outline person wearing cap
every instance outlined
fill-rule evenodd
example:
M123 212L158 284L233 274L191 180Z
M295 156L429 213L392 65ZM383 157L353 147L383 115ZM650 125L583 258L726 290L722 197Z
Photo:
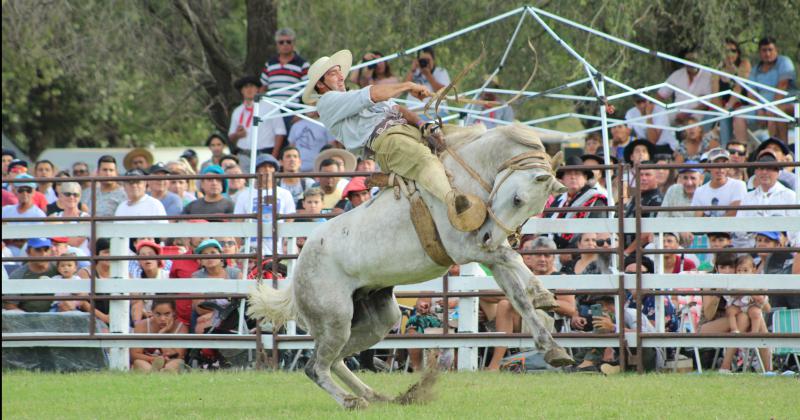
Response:
M790 205L796 204L796 193L777 181L781 170L779 167L756 167L755 172L755 178L756 188L746 193L742 201L742 206ZM798 210L770 209L762 210L741 210L737 211L737 217L774 217L797 216ZM754 233L736 232L733 242L735 247L753 247L755 243ZM756 161L766 163L777 162L776 156L769 150L763 150ZM797 244L800 237L800 228L786 233L790 243Z
M314 179L302 176L295 178L281 178L279 182L279 186L286 189L291 192L295 202L302 200L304 191L315 183ZM288 146L281 151L281 172L286 173L299 174L302 161L300 152L295 146Z
M148 195L160 201L164 207L167 214L171 216L181 214L183 207L183 200L177 195L169 190L169 180L164 179L160 180L147 180ZM172 175L172 173L163 163L159 162L150 167L148 171L148 175L153 176L159 176Z
M338 140L343 141L346 148L357 155L372 152L383 171L392 172L415 181L424 189L447 206L449 220L456 229L467 232L475 230L483 224L487 214L485 205L478 197L460 192L451 186L442 164L423 141L423 137L441 137L441 130L435 124L423 122L418 115L395 103L390 99L401 93L407 92L421 100L433 95L425 86L410 82L395 84L372 85L355 91L346 91L345 80L352 64L352 54L347 50L342 50L330 56L318 59L309 69L309 82L304 89L303 101L308 104L316 104L321 120Z
M564 165L558 169L556 176L567 187L567 191L556 197L549 207L554 209L565 207L584 207L588 210L583 212L562 212L552 213L549 217L555 219L603 218L607 217L606 212L600 212L588 211L592 207L607 205L607 197L596 188L588 184L588 180L594 179L594 172L588 169L571 169L571 167L584 165L580 157L572 156L567 158ZM567 247L574 235L569 233L555 235L553 239L560 248Z
M235 87L242 95L243 103L236 107L232 113L228 136L231 142L236 145L241 168L248 174L250 170L250 160L252 149L256 149L256 156L269 154L277 158L284 141L287 132L283 119L279 117L272 117L262 120L258 124L258 139L251 135L255 114L254 100L262 84L256 76L245 76L235 81ZM259 105L261 119L272 110L274 106L264 103Z
M146 184L144 179L122 181L127 198L127 200L119 204L114 214L116 217L135 216L167 216L166 211L162 203L158 200L146 194ZM125 173L125 177L145 177L145 172L139 169L133 169ZM147 220L145 221L123 221L119 223L168 223L168 220Z
M36 184L33 182L18 182L11 183L15 197L17 198L17 204L3 206L2 211L3 224L6 218L42 218L46 216L43 210L34 204L33 195L36 190ZM33 179L33 177L27 174L20 174L14 179L19 180L24 180ZM40 224L43 222L26 222L23 224Z
M23 264L9 274L9 279L38 279L44 277L52 277L58 274L55 264L48 261L30 261ZM52 301L3 301L3 310L20 310L26 312L49 312ZM47 257L51 256L51 241L47 238L31 238L27 240L27 256L32 257Z
M697 189L692 199L691 206L738 206L744 198L747 192L746 184L742 181L729 178L727 168L712 168L707 170L711 173L711 180ZM708 152L709 163L724 163L730 161L730 155L725 149L719 148L715 148ZM721 217L723 216L732 217L736 215L736 210L705 210L695 212L695 217Z
M260 197L262 197L262 204L261 208L262 220L265 227L270 227L273 221L272 216L272 205L277 205L277 214L288 214L296 212L296 206L291 193L287 190L278 186L276 187L277 195L273 201L272 197L273 175L278 169L280 165L277 159L269 154L258 156L256 163L256 173L261 175L262 183L260 191ZM245 214L258 213L259 208L259 189L253 188L247 188L238 194L234 209L234 214ZM263 229L262 251L266 254L272 254L272 228ZM278 251L282 252L282 243L278 241ZM251 242L255 245L258 238L252 237ZM284 223L280 219L278 223Z
M366 184L366 177L353 177L347 185L344 190L341 197L344 202L341 208L345 211L351 210L370 200L372 196L369 189Z
M125 192L121 185L116 181L111 180L99 181L97 188L96 208L94 214L97 216L113 216L119 204L127 199ZM102 177L118 177L117 161L112 155L103 155L98 159L97 168L97 176ZM92 193L92 189L88 189L86 194L82 195L81 201L91 209L92 201L91 197Z
M773 154L778 162L786 162L791 161L791 153L789 147L783 142L777 138L771 137L759 144L754 153L755 159L758 159L766 150ZM778 181L780 182L790 189L794 190L796 180L794 174L784 167L780 171ZM748 180L748 188L752 189L756 187L755 179L755 175ZM796 168L795 170L800 170Z
M756 254L759 256L755 259L757 272L761 274L777 274L782 273L788 264L791 265L791 254L786 252L779 252L771 251L771 249L778 248L784 246L784 237L783 232L773 231L763 231L755 233L755 248L764 249Z
M183 160L187 163L194 173L198 173L198 163L199 159L197 153L192 149L185 149L179 157L179 159Z
M677 183L670 186L664 196L662 203L662 207L667 207L690 206L694 195L698 187L703 184L703 169L696 167L681 167L678 171ZM658 217L694 217L695 211L659 211ZM690 160L683 163L688 164L698 164L697 161Z
M192 274L191 278L242 279L242 271L235 267L229 267L222 258L210 258L208 259L200 259L199 262L201 268ZM195 325L194 332L200 334L204 333L207 328L213 325L215 315L217 315L213 309L203 307L201 303L208 301L204 299L198 299L193 301L193 307L198 316ZM195 253L202 255L215 255L222 254L222 245L215 239L206 239L195 248ZM222 307L230 302L226 299L213 299L212 301Z
M203 162L200 166L201 171L210 165L220 165L220 159L226 155L225 150L227 142L223 135L219 133L213 133L206 139L205 145L210 151L212 155L210 159Z
M229 198L224 195L227 193L227 180L216 178L203 178L200 182L200 189L204 196L188 204L183 210L183 214L192 215L231 214L234 212L234 202ZM209 165L202 171L202 175L211 174L221 175L225 173L219 165Z
M667 145L673 150L677 150L678 144L674 131L654 127L652 126L669 127L670 125L669 116L664 107L654 103L644 96L634 96L634 103L635 105L626 112L625 119L628 124L637 138L646 139L656 145ZM636 119L634 122L629 121Z
M154 159L152 154L149 150L142 148L134 148L125 155L123 159L123 166L127 172L133 169L138 169L145 171L151 166L153 165Z

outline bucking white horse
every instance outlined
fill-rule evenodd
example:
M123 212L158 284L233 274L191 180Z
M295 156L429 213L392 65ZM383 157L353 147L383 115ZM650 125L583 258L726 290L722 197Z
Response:
M297 261L290 287L278 291L265 284L251 293L248 314L259 319L267 319L277 326L293 319L313 336L316 351L304 370L307 375L345 408L364 408L369 402L389 400L358 379L342 362L345 357L369 348L383 339L402 316L393 292L393 286L421 282L444 275L449 267L437 264L426 254L413 227L407 198L397 200L389 187L370 201L321 225L306 241ZM447 253L456 264L478 262L490 267L496 281L532 331L536 346L546 352L545 360L554 367L575 362L554 340L541 321L534 314L534 308L547 309L555 305L553 296L524 264L520 255L509 246L508 236L532 216L542 211L549 196L567 190L553 175L561 161L561 153L555 159L546 154L537 130L516 124L487 130L480 125L467 128L448 127L445 131L449 151L441 156L456 189L481 197L487 204L489 216L478 230L466 233L451 228L445 206L424 190L420 192L432 215ZM331 378L333 371L354 394L347 392Z

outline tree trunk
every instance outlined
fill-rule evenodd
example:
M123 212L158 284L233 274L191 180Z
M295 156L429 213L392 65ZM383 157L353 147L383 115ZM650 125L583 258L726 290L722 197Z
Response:
M268 57L272 56L277 52L274 40L274 33L278 27L277 16L278 0L247 0L246 4L247 8L247 38L246 42L247 48L246 56L244 66L244 73L257 76L259 75Z

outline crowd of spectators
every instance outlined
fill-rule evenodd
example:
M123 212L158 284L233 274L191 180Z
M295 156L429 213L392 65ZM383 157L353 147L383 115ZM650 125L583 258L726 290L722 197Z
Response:
M245 76L234 83L243 101L232 113L228 134L212 133L203 144L211 151L211 159L201 163L191 148L170 162L155 162L147 149L132 149L120 165L112 155L101 156L94 166L80 161L63 170L46 159L30 163L3 149L3 178L23 182L3 183L3 224L10 218L43 219L15 224L73 223L90 215L128 217L127 222L176 223L168 220L135 220L140 217L191 215L193 224L225 221L223 215L260 213L266 227L272 223L274 206L279 214L309 214L299 221L323 222L322 214L347 212L371 199L376 191L367 186L364 177L313 177L305 174L380 170L371 158L354 156L310 113L304 118L264 117L258 125L258 139L252 137L255 95L264 92L288 104L299 103L297 83L307 79L308 62L295 51L295 32L285 28L274 34L278 54L268 59L260 76ZM669 273L710 272L728 274L800 274L797 255L769 252L769 248L800 245L800 228L787 227L785 231L740 232L733 225L729 231L706 234L680 231L619 237L614 233L543 234L524 238L519 246L526 264L535 275L635 273ZM556 175L568 191L551 198L543 218L601 218L618 216L613 212L592 210L623 199L625 217L635 217L637 205L672 207L796 204L794 169L776 167L657 170L626 171L607 180L605 171L576 168L605 162L600 137L596 132L586 138L584 149L568 158ZM787 127L777 122L750 122L738 117L703 126L703 103L686 104L684 112L669 113L642 95L624 115L625 122L609 128L611 161L633 163L697 163L790 162L794 159L787 143ZM624 329L654 331L662 324L665 331L690 331L747 333L766 332L770 327L765 321L776 301L768 295L704 297L642 295L642 319L635 319L637 297L630 291L625 302ZM131 330L139 333L204 333L221 322L219 308L231 303L227 300L131 300ZM776 40L765 37L759 44L759 59L752 66L735 41L727 40L720 70L796 93L796 76L792 60L778 54ZM254 261L226 258L131 260L128 275L131 279L208 278L241 279ZM539 316L552 318L554 331L616 332L614 297L589 295L559 295L560 309ZM231 237L160 238L140 237L131 240L129 253L141 257L189 254L237 254L258 244L257 238ZM3 257L20 257L109 255L110 241L100 238L92 247L86 236L3 240ZM747 95L735 81L686 65L666 78L678 90L665 87L656 92L662 101L687 101L685 91L699 96L728 88ZM13 279L85 279L93 275L87 261L63 260L56 263L36 260L21 264L4 262L3 268ZM436 91L450 82L448 71L438 64L433 48L420 50L404 78ZM516 333L525 327L507 299L482 298L480 307L488 329ZM31 312L92 311L86 296L57 295L51 300L3 302L3 309ZM132 349L132 367L141 370L178 370L186 349ZM773 217L799 214L796 210L690 210L642 212L642 217ZM350 80L354 88L399 81L386 61L353 71ZM426 328L441 328L445 320L431 309L437 301L419 300L406 331L423 334ZM600 371L604 363L612 366L619 357L612 349L581 350L578 371ZM650 249L656 246L675 251L655 261L644 255L640 267L633 256L637 248ZM262 176L261 193L249 187L245 177L222 179L213 175L241 175L253 172ZM700 254L685 253L686 248L748 248L739 253ZM130 179L98 182L94 194L90 182L70 182L70 178L92 175ZM487 369L499 369L507 350L498 346L486 361ZM716 105L735 110L744 105L736 95L714 99ZM269 257L273 248L272 229L265 227L260 253ZM96 300L93 308L98 319L108 323L108 301ZM513 109L500 107L487 123L513 119ZM97 261L95 268L98 278L110 278L110 261ZM662 365L665 354L645 353L648 368ZM725 351L721 369L731 371L737 351ZM800 298L781 296L781 306L800 309ZM608 249L623 247L626 260L614 262ZM625 189L610 200L616 177L621 175ZM536 254L540 250L576 249L576 254ZM362 55L364 63L384 56L375 50ZM664 319L657 319L656 300L663 299ZM645 126L688 126L680 132ZM33 183L33 178L64 178L59 182ZM176 177L197 174L210 176L196 181ZM421 355L412 351L411 363L419 369ZM698 52L688 49L682 57L696 61ZM290 243L283 239L275 245L281 254ZM586 207L582 212L557 211L564 207ZM293 174L297 177L274 179L274 173ZM770 367L769 350L762 349L762 357ZM770 91L757 89L765 98L776 98ZM302 250L305 237L292 243ZM765 129L767 139L752 134ZM263 105L262 117L274 109ZM642 201L633 199L637 188Z

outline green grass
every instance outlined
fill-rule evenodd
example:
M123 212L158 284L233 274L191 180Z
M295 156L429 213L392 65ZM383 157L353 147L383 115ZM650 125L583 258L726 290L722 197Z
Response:
M391 419L470 418L494 419L521 418L560 419L564 418L729 419L770 418L779 419L800 418L797 400L800 395L800 382L795 378L748 375L644 375L626 374L609 377L581 374L514 375L484 372L443 374L435 388L436 399L427 405L407 406L376 404L364 411L354 413L343 411L320 389L300 373L251 372L191 373L181 375L113 373L50 374L23 372L4 372L2 376L2 416L9 419L88 418L114 419L135 418L369 418ZM405 390L419 376L402 374L359 374L364 380L378 391L393 395Z

